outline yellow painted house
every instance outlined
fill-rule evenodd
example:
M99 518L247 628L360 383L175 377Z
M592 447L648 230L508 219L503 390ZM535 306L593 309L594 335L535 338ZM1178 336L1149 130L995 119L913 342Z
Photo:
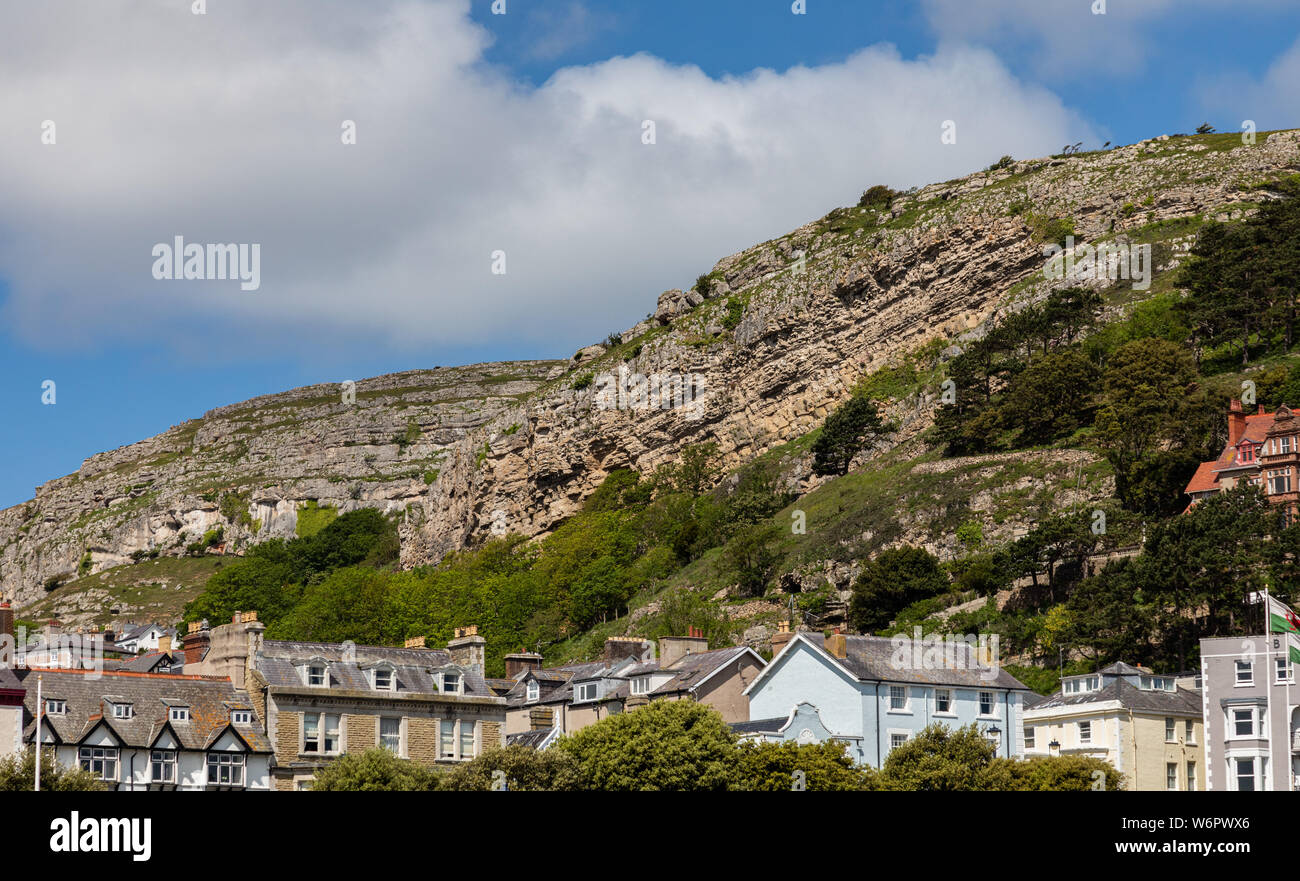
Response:
M1180 791L1205 790L1205 749L1201 693L1194 676L1180 677L1157 675L1147 669L1118 662L1096 673L1064 677L1058 692L1023 710L1025 756L1083 755L1107 760L1124 775L1126 789Z

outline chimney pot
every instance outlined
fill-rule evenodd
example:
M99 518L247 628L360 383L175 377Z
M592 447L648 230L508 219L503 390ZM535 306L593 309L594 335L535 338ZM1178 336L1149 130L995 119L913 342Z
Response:
M415 637L407 638L404 643L404 647L410 649L422 649L426 648L426 636L417 636Z

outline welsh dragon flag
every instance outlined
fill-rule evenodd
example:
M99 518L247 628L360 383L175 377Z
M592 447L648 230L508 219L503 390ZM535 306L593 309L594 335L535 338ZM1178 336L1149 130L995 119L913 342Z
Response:
M1268 595L1269 631L1275 633L1285 633L1287 641L1289 658L1292 663L1300 664L1300 618L1289 606ZM1263 597L1262 592L1253 592L1248 599L1252 603L1258 603Z

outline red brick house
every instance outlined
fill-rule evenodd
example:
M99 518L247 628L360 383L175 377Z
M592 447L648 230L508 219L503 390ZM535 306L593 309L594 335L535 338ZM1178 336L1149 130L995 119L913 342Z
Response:
M1245 481L1262 487L1272 503L1288 505L1294 513L1300 498L1300 419L1284 404L1273 413L1259 412L1253 415L1246 415L1239 400L1230 401L1228 417L1228 440L1217 460L1200 464L1184 492L1190 497L1189 508L1201 500Z

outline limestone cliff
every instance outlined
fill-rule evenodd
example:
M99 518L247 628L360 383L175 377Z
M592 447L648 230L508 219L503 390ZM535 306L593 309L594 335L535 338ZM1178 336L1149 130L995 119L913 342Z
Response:
M1300 170L1300 133L1290 130L1244 146L1236 136L1164 137L1104 152L1030 160L900 195L886 210L850 207L718 262L702 290L665 292L648 318L623 334L621 342L587 347L568 361L527 361L407 372L357 382L354 401L336 384L313 386L220 408L140 443L89 458L76 473L39 486L34 500L0 512L0 583L21 605L39 597L50 580L122 564L138 552L178 553L218 525L231 552L268 537L295 535L301 510L311 502L341 511L365 505L402 513L403 563L427 563L497 530L540 535L570 515L611 469L626 466L647 470L674 458L683 445L710 439L732 466L814 429L860 376L934 340L947 347L1043 291L1044 235L1051 219L1068 219L1078 239L1094 242L1146 235L1170 218L1231 219L1271 196L1260 184ZM621 367L628 375L692 377L701 394L692 407L603 407ZM927 425L934 401L925 396L896 406L900 443ZM1183 238L1162 256L1174 260Z

